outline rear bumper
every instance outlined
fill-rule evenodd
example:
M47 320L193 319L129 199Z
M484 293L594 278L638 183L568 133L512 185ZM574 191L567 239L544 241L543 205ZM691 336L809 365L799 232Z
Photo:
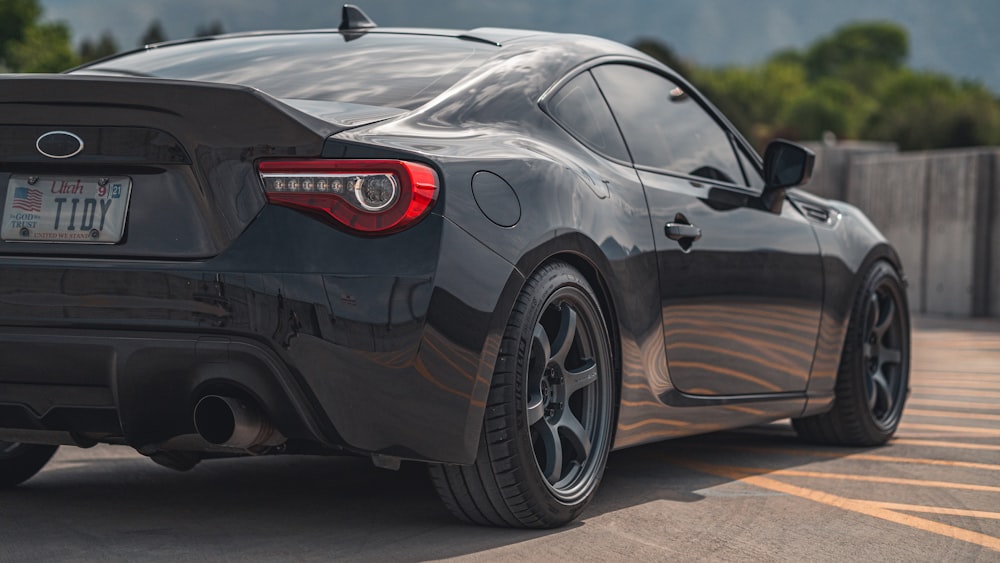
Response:
M191 415L198 398L216 391L249 395L266 411L268 417L290 437L334 446L343 444L294 373L278 355L259 342L250 339L208 334L122 331L0 328L0 428L68 432L99 441L122 441L139 449L154 450L172 437L196 433Z
M0 257L0 429L74 433L92 441L127 444L146 452L195 432L192 414L197 401L207 393L251 397L283 436L315 445L429 461L468 463L474 461L492 369L508 307L518 288L513 267L447 220L432 215L392 243L379 239L357 241L340 234L304 249L272 243L265 254L238 245L212 261L191 263L117 262ZM317 252L335 257L335 262L321 260ZM240 240L262 236L249 231ZM374 261L368 243L380 252ZM267 234L288 232L272 227Z

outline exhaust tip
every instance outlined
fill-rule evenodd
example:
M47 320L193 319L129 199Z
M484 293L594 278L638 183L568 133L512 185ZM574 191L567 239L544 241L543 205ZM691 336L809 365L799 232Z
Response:
M213 395L208 395L199 400L194 411L194 422L197 432L208 442L215 445L225 445L231 441L236 429L238 410L246 411L250 408L240 400Z

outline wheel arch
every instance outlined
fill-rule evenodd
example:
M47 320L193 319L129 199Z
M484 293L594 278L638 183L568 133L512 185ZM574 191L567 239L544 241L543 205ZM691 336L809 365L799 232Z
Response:
M600 312L607 328L612 353L615 395L614 428L616 430L620 404L622 373L622 345L614 280L609 259L595 242L582 233L574 232L551 237L522 255L505 284L500 304L494 312L490 324L490 334L503 334L506 325L518 296L534 272L552 262L563 261L578 270L595 291L599 301ZM480 378L481 384L477 385L475 396L485 398L492 383L493 369ZM497 358L496 350L483 350L484 357ZM477 433L481 430L482 415L475 429Z

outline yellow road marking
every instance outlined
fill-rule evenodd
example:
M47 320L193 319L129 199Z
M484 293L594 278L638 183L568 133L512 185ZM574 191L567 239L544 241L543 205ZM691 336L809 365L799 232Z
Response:
M675 464L705 473L743 482L765 489L783 493L830 506L870 516L924 531L963 541L998 551L1000 551L1000 539L988 535L890 510L870 501L851 499L785 483L770 478L757 475L749 475L734 467L718 466L696 462L681 462L670 460Z
M886 502L873 502L871 503L885 509L935 514L957 516L963 516L986 519L1000 519L1000 513L974 510L945 508Z
M987 382L979 380L969 380L935 379L932 384L923 383L916 377L913 382L916 387L928 389L936 389L940 388L951 389L977 389L1000 390L1000 382Z
M917 383L914 392L914 396L959 396L977 398L1000 398L1000 392L996 392L969 390L953 389L944 387L931 389L930 387L925 388Z
M967 443L938 440L927 440L904 438L894 438L891 443L903 445L910 445L928 447L940 447L962 449L996 451L1000 451L1000 445Z
M758 468L731 466L735 470L748 475L761 474L822 479L855 481L879 483L930 488L944 488L956 490L964 490L1000 493L1000 486L994 486L938 481L874 476L807 471L787 469L774 470Z
M993 436L1000 436L1000 429L994 429L978 427L955 426L949 425L937 425L917 423L903 422L900 428L903 430L927 430L951 432L958 433L977 434Z
M1000 411L1000 403L992 403L957 401L953 401L936 399L914 398L909 398L906 403L908 405L915 405L939 407L945 407L962 408L984 410L996 410Z
M1000 465L993 464L924 458L913 458L887 455L825 451L791 448L746 446L726 446L719 449L777 454L797 455L833 459L851 459L858 460L933 465L996 471L1000 471Z
M953 418L964 419L1000 421L1000 415L981 413L974 413L947 411L918 409L906 409L905 414L915 416Z

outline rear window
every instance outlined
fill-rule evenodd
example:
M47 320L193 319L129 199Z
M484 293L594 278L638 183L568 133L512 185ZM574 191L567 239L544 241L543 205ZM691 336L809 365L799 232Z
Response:
M397 34L366 33L349 41L339 32L264 35L208 40L158 48L125 55L77 70L74 74L106 74L151 77L244 85L259 89L275 97L284 98L347 102L405 109L416 108L447 89L496 52L496 47L449 37Z

